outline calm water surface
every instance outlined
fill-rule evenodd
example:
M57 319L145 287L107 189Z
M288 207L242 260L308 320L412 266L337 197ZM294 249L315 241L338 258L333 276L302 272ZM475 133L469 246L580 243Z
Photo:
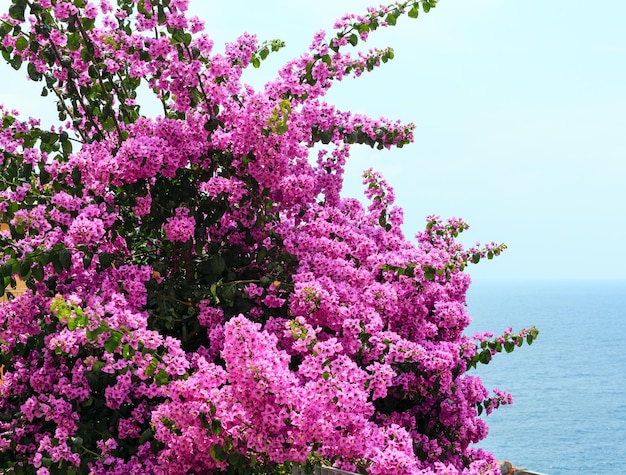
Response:
M489 437L479 445L492 452L501 460L509 460L515 465L552 475L626 473L626 281L588 282L575 281L487 282L473 282L468 295L468 308L473 321L466 334L489 330L499 335L509 325L515 330L525 326L536 325L540 331L539 338L530 347L525 344L510 354L498 354L489 365L482 365L477 371L488 389L496 387L513 393L514 405L501 408L485 418L490 426Z

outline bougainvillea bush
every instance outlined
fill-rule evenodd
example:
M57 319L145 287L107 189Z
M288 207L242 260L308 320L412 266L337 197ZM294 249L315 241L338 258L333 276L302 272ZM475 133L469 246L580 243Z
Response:
M199 19L186 16L187 0L101 0L14 0L0 22L1 52L6 61L42 85L42 94L56 96L60 125L44 130L36 119L25 120L6 108L0 109L0 212L11 231L2 233L0 257L0 346L4 375L0 388L0 466L4 474L279 474L324 464L368 474L497 474L495 457L472 446L486 436L487 427L479 415L511 400L507 393L489 393L469 369L536 337L535 329L469 338L462 334L469 322L464 299L470 281L465 266L501 253L502 244L466 249L454 240L468 226L460 220L431 217L415 242L403 237L401 210L393 206L393 192L380 175L370 169L363 174L367 205L340 195L344 165L353 146L398 147L411 143L413 126L338 110L323 99L332 84L368 72L394 57L392 49L358 51L371 32L435 7L435 0L409 1L342 17L331 34L317 33L308 52L282 66L276 78L259 91L241 82L242 71L259 67L266 57L283 46L278 40L261 43L246 33L217 54ZM142 116L138 95L140 85L163 105L159 116ZM28 286L23 296L10 293L18 278Z

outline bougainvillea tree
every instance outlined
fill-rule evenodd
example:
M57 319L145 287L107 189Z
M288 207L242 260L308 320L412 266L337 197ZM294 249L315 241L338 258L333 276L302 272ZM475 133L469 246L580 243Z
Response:
M401 210L393 206L393 191L374 170L363 174L368 205L340 196L343 168L353 146L400 147L411 142L413 126L341 111L324 101L324 95L335 82L370 71L393 57L392 49L357 51L371 32L435 7L435 0L407 1L341 18L332 34L316 34L309 51L284 65L276 78L259 91L241 82L241 73L283 46L279 40L263 43L246 33L217 54L199 19L186 16L187 0L41 0L14 0L0 21L1 52L8 63L42 84L44 95L56 95L60 125L44 130L36 119L22 120L16 112L0 108L0 212L11 231L1 233L0 270L0 348L4 374L0 389L0 463L3 473L186 474L289 473L295 465L306 471L320 463L369 474L496 473L495 457L472 446L488 433L480 414L509 401L510 395L497 391L491 395L468 369L537 336L536 329L472 339L462 334L469 322L464 299L470 281L465 266L501 253L503 245L465 249L454 240L468 225L431 216L415 243L403 237ZM143 116L137 99L140 86L153 93L163 106L159 116ZM10 293L19 278L28 289L22 296Z

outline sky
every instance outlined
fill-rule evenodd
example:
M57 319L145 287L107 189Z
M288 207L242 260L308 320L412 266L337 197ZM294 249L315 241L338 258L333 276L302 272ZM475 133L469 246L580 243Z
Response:
M395 27L377 31L363 48L393 46L396 58L370 74L335 85L326 99L341 109L416 123L415 143L398 150L386 151L371 150L366 146L354 148L346 168L344 196L362 196L361 173L371 167L379 171L395 189L398 204L404 209L406 235L411 237L424 226L426 216L461 217L472 226L460 239L467 245L483 242L504 242L509 248L499 257L468 268L474 280L561 279L626 279L622 255L626 238L626 32L626 1L609 0L599 3L552 0L545 2L525 2L513 0L440 1L436 8L414 20L403 16ZM218 0L190 0L190 9L205 22L218 50L244 32L256 33L261 41L280 37L288 45L244 77L247 82L258 87L273 77L280 65L305 51L314 33L322 29L330 32L335 19L347 12L363 12L370 2L360 0L318 0L314 2L239 0L235 3ZM25 82L25 72L15 72L3 62L0 66L0 103L22 110L22 116L54 116L55 106L38 98L42 86ZM0 10L7 10L10 0L0 0Z

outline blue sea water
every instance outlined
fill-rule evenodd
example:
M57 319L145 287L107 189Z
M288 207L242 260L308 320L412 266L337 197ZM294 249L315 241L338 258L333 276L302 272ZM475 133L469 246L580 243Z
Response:
M540 336L530 347L525 344L510 354L499 353L490 364L480 366L476 372L482 379L488 389L496 387L513 393L514 405L502 407L484 418L490 427L489 436L478 445L495 454L499 460L509 460L515 465L550 475L626 473L626 281L563 281L495 282L473 282L468 293L468 309L473 321L466 333L470 335L479 331L491 331L498 334L511 325L514 330L534 325L540 329Z

